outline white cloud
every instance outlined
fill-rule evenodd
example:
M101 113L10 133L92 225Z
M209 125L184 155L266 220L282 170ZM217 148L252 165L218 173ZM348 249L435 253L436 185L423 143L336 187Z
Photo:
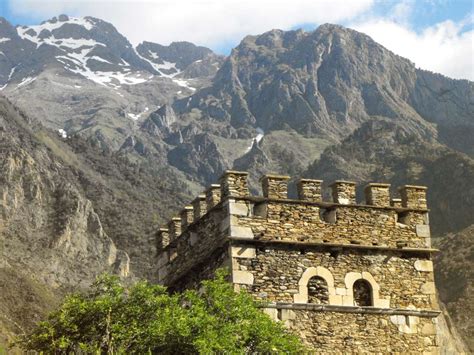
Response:
M352 24L350 27L367 34L393 52L409 59L418 67L440 73L453 78L474 80L474 30L462 32L466 25L472 24L471 20L455 23L451 21L445 21L424 29L421 33L417 33L404 24L397 23L391 20L375 19L362 23Z
M146 40L167 44L172 41L185 40L209 46L214 46L225 42L229 43L238 42L247 34L258 34L274 28L287 29L302 23L313 24L331 22L335 23L350 20L371 8L375 0L294 0L290 1L286 0L147 0L143 1L125 0L118 1L106 0L10 0L12 11L18 15L35 16L47 18L63 13L83 16L90 15L109 21L134 44Z
M388 15L390 19L398 23L407 23L413 11L414 3L412 0L403 0L398 3L394 5L391 11Z

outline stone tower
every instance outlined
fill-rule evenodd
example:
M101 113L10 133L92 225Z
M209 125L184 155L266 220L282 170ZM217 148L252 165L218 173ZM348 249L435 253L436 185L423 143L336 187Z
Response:
M400 199L390 199L389 184L372 183L365 186L365 202L356 203L355 183L346 181L336 181L331 186L332 202L322 200L321 180L302 179L298 183L298 199L289 199L287 195L289 176L267 175L261 178L263 197L250 196L246 172L226 171L217 185L212 185L158 233L159 252L158 265L158 281L174 290L195 287L203 279L210 278L218 267L230 268L230 278L236 290L246 290L256 298L265 301L265 310L272 318L283 322L317 352L389 352L438 353L436 329L438 309L431 256L436 250L431 248L425 187L405 185L399 188Z

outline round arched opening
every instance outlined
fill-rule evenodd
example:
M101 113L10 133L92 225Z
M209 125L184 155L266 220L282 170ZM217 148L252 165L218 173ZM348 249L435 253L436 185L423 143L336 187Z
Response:
M329 304L329 296L328 285L325 279L321 277L316 276L309 279L308 284L308 303L321 304Z
M368 306L373 306L372 288L369 282L362 279L358 279L353 285L353 292L354 304L361 307Z

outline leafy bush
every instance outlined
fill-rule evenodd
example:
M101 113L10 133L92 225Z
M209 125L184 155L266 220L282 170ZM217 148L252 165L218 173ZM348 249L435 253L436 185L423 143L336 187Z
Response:
M216 279L202 282L200 291L189 290L179 294L170 295L164 287L144 282L139 282L129 288L124 287L116 276L104 275L99 277L87 294L75 294L67 297L59 309L50 314L47 320L42 322L29 334L22 337L17 344L25 350L34 350L49 353L65 353L78 352L115 354L126 353L169 353L293 353L302 351L302 346L297 337L291 334L279 323L274 322L259 309L258 305L249 294L243 292L235 293L231 284L226 281L225 271L218 271Z

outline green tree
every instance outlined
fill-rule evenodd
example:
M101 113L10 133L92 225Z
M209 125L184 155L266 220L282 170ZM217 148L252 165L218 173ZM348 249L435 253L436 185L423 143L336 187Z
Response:
M199 291L192 290L170 295L164 287L144 282L139 282L129 288L124 287L117 277L106 275L99 277L87 294L76 294L68 296L58 310L50 314L47 320L40 323L31 333L21 337L17 344L25 350L33 350L48 353L69 353L78 352L111 354L132 353L167 353L172 354L187 353L292 353L301 352L303 348L298 338L287 331L282 324L273 321L259 309L258 305L249 294L243 292L235 293L231 284L226 281L226 273L219 269L215 279L202 282Z

